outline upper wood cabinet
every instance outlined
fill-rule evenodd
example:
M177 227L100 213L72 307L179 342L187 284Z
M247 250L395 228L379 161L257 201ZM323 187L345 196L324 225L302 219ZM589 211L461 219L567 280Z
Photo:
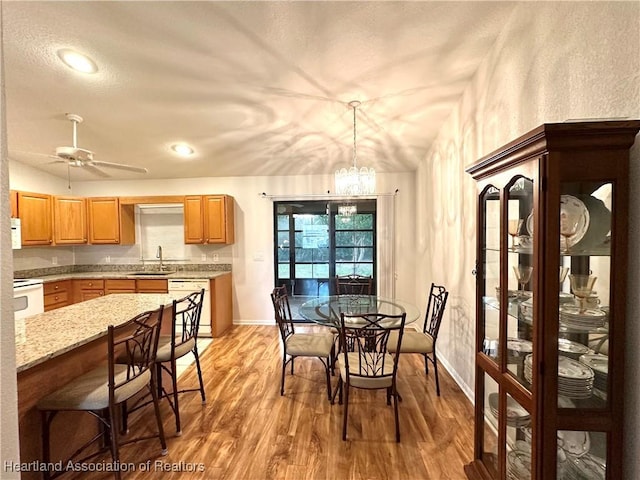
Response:
M190 244L196 243L213 244L231 244L235 242L234 213L234 198L227 195L205 195L203 196L185 196L184 207L185 243Z
M11 217L13 218L17 218L18 216L18 207L17 202L18 192L14 190L10 190L10 197Z
M91 197L87 199L87 204L89 227L89 243L94 244L131 244L135 243L135 228L134 205L120 205L118 197Z
M84 197L61 196L53 196L53 210L54 228L53 226L54 242L56 245L77 244L87 244L87 218L86 201Z
M19 191L17 194L17 210L18 216L21 220L22 246L47 245L53 244L52 221L52 197L47 194L24 192Z

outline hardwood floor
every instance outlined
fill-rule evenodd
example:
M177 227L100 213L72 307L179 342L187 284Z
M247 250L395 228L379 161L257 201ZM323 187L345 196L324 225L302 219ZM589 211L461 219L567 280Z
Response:
M327 402L324 371L318 359L296 359L294 377L287 371L284 397L279 394L281 355L278 330L275 326L237 326L215 341L201 356L208 404L202 406L198 392L180 395L183 435L176 438L174 420L166 401L161 405L169 453L162 458L157 439L124 446L121 450L121 464L132 463L132 468L122 477L129 480L172 479L229 479L233 480L290 479L394 479L411 480L434 479L465 479L462 466L472 459L473 408L470 402L442 367L440 375L442 397L436 397L434 379L425 377L421 357L417 355L406 355L400 358L399 387L403 400L400 404L401 443L395 443L393 408L387 405L384 391L351 390L347 442L341 439L343 406ZM130 419L130 436L155 431L153 409L149 407ZM63 478L90 480L112 478L112 473L83 471L66 474ZM195 367L190 367L180 379L179 385L197 385ZM111 458L106 455L92 462L102 469Z

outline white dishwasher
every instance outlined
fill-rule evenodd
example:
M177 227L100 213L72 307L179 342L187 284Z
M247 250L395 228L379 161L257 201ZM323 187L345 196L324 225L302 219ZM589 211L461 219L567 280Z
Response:
M168 279L168 292L171 294L176 293L184 297L190 293L205 289L201 314L199 330L199 337L212 337L211 320L210 284L209 279Z

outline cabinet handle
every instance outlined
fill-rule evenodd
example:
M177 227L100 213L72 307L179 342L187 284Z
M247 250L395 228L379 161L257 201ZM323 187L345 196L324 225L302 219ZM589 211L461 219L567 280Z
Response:
M59 287L57 284L54 288L55 290L59 289Z
M60 298L56 295L54 298L56 301Z

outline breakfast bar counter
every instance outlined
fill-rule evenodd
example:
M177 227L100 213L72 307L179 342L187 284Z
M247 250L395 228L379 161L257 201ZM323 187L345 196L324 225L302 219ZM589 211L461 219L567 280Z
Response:
M22 319L16 321L16 359L17 373L25 370L106 335L108 326L122 324L136 315L145 311L157 309L161 305L169 305L177 295L167 294L119 294L117 295L107 295Z
M170 328L171 322L168 309L177 294L119 294L102 296L16 321L16 354L20 451L21 464L42 460L40 415L36 405L39 400L72 380L107 360L107 330L109 325L121 324L143 312L156 309L161 305L165 305L162 330ZM96 432L97 425L92 416L76 412L61 412L56 419L52 434L52 458L64 458ZM37 472L21 472L22 479L41 478Z

